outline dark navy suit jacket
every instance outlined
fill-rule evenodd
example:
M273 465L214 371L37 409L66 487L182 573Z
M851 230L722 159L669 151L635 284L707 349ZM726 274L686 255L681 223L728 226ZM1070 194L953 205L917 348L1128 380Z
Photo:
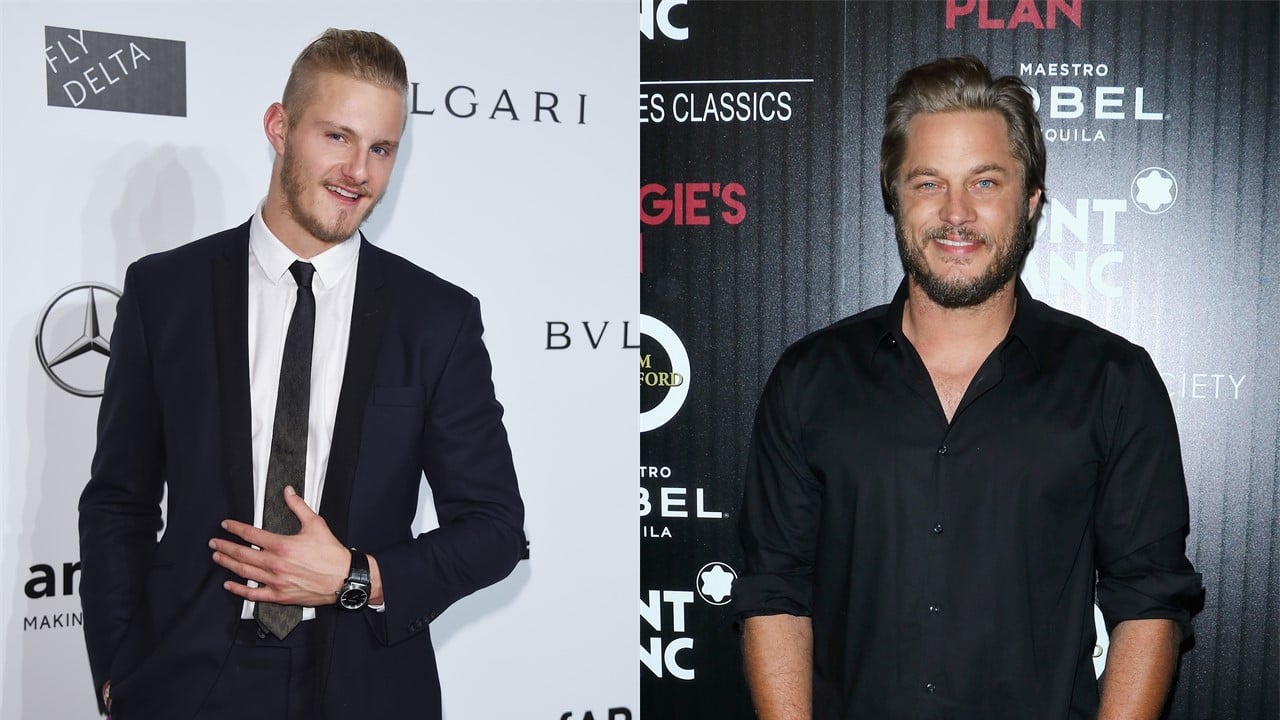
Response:
M143 258L129 268L116 316L90 480L80 500L81 586L85 634L95 689L111 679L114 715L123 718L189 718L214 684L232 645L243 601L221 587L233 575L213 563L208 545L224 517L253 522L247 315L248 223L169 251ZM376 556L386 596L386 613L318 608L316 621L328 659L318 684L325 717L440 717L440 691L428 623L458 599L509 574L523 552L523 509L482 334L478 301L464 291L361 238L349 347L320 512L340 542ZM411 530L423 472L433 492L440 528L415 538ZM167 488L167 515L162 539L160 501Z

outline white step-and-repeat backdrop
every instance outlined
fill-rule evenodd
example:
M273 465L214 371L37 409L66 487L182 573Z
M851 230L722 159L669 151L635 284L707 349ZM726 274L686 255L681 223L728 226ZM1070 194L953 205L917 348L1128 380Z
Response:
M633 616L639 584L633 472L638 463L634 377L638 306L633 190L639 159L635 101L639 51L632 3L597 0L589 2L366 2L351 4L288 2L6 2L3 7L0 202L3 323L0 506L0 641L3 645L0 718L88 718L96 716L80 624L76 503L87 476L115 305L127 263L244 221L265 193L273 154L261 131L263 111L279 97L295 53L328 26L377 30L401 47L410 69L412 112L390 191L365 228L371 240L467 288L482 299L488 344L527 508L531 556L506 580L458 603L433 624L447 718L638 718ZM63 362L58 356L79 342L90 350Z

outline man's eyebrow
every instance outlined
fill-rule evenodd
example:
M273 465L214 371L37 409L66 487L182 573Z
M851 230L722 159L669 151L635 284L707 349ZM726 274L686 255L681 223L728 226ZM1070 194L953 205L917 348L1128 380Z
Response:
M997 172L1007 174L1008 170L1006 167L998 163L993 162L977 166L971 169L969 173L970 175L974 175L986 173Z
M321 122L330 129L338 131L348 136L355 137L359 137L359 134L353 128L337 123L326 121ZM400 143L396 140L385 139L372 142L371 145L385 146L393 148L397 148Z
M1001 164L992 162L976 166L967 171L969 175L974 175L995 172L1008 174L1009 170ZM927 167L918 167L910 170L905 178L909 181L914 178L922 176L930 176L941 177L942 173L935 168Z
M918 167L910 170L906 178L908 181L920 176L939 176L942 174L939 171L933 168L925 167Z

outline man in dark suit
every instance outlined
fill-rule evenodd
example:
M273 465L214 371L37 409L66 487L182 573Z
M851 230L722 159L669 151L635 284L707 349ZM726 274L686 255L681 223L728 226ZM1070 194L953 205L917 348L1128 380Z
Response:
M106 710L118 718L219 718L440 717L440 692L428 624L454 601L509 574L522 553L523 511L484 344L477 300L464 291L365 241L358 228L385 192L406 120L407 75L398 49L376 33L329 30L305 49L294 64L282 101L267 109L263 128L276 153L267 198L246 224L138 261L129 268L118 310L90 480L79 503L84 624L92 674ZM440 528L414 538L411 528L424 471L435 502ZM160 503L167 492L167 519L162 523Z

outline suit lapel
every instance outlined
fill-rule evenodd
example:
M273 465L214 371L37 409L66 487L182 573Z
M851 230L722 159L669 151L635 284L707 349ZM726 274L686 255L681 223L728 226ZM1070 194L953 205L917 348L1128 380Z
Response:
M253 499L250 389L248 359L248 241L249 223L245 224L233 231L225 253L213 260L213 309L215 329L217 380L219 385L220 419L223 449L224 487L230 489L233 518L251 525L254 517Z
M337 409L320 513L336 537L347 543L349 506L356 471L364 417L387 316L388 292L383 283L379 253L362 235L347 356Z
M336 415L320 512L335 537L349 546L348 523L351 495L355 477L365 412L387 315L388 292L383 283L378 249L369 244L362 233L347 355ZM335 604L316 608L317 635L315 640L321 650L321 674L315 689L316 702L322 707L327 686L338 612Z
M213 306L225 487L230 488L233 518L252 525L254 517L252 470L251 406L248 358L248 244L249 222L234 231L224 254L213 260ZM362 233L347 357L339 399L320 513L337 539L347 543L349 504L354 481L365 411L387 316L388 292L383 284L380 251L369 244ZM317 607L318 634L315 639L325 659L331 656L334 635L335 605ZM314 692L321 701L327 684L329 662L325 660Z
M252 472L251 413L248 357L248 222L236 230L226 252L213 261L213 307L223 446L225 486L231 489L233 518L252 525L254 519ZM387 296L376 251L362 235L348 350L320 513L339 540L347 535L349 501L353 485L364 416L387 312Z

